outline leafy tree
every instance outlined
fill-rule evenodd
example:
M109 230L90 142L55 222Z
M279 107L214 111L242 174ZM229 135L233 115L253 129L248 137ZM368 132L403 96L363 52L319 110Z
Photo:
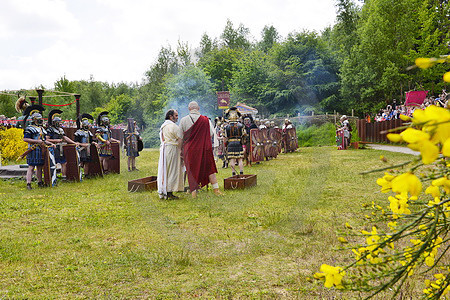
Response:
M237 29L233 28L233 24L228 18L227 23L221 36L222 41L224 46L233 49L238 49L247 50L251 47L251 43L249 40L249 36L250 32L248 28L244 27L241 23Z
M197 57L201 58L200 59L210 52L218 47L217 45L217 41L215 38L214 40L209 37L206 33L204 33L201 38L200 45L199 49L196 52Z
M125 94L121 94L121 95L111 98L109 102L106 107L106 110L109 111L109 117L111 121L112 124L123 123L125 123L128 115L128 112L133 102L131 97Z
M203 69L206 74L212 78L216 90L229 90L231 86L231 82L234 68L239 58L240 57L244 56L244 52L242 50L229 48L227 47L221 47L223 48L213 50L209 52L199 61L198 66Z
M237 61L235 69L233 72L231 93L233 98L246 103L247 104L256 107L259 111L267 113L268 112L265 108L266 104L264 101L266 98L266 93L271 90L272 82L270 79L270 74L272 66L268 55L261 51L252 51Z
M338 92L337 72L338 66L329 51L324 42L318 37L316 33L303 32L289 35L285 42L279 45L275 45L270 53L271 60L275 67L271 73L271 90L266 93L266 103L275 111L286 113L297 111L302 111L302 107L307 107L312 105L318 107L320 102Z
M275 27L271 25L271 26L265 25L261 33L262 38L260 42L258 44L258 48L262 50L264 52L268 52L272 47L275 44L280 40L280 36L278 32Z
M191 66L184 69L178 74L168 78L166 86L161 97L164 101L166 109L173 108L178 110L180 116L184 116L188 114L188 103L192 101L198 102L203 114L207 114L212 117L218 113L217 106L217 97L212 83L208 75L199 68Z

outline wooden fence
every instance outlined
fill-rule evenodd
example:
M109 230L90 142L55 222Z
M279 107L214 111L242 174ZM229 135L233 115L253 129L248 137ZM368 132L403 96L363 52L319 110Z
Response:
M403 125L403 121L399 119L392 120L386 121L369 123L364 119L358 119L357 124L358 134L360 141L378 143L390 143L386 136L388 130L393 129L399 127Z

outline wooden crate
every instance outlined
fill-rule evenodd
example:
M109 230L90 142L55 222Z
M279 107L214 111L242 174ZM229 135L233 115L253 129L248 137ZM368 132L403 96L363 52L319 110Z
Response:
M246 175L237 175L227 178L224 179L224 189L243 189L258 185L257 184L257 176L253 174L250 174Z
M128 181L128 191L131 192L139 192L146 191L157 190L157 176L149 176L151 177L147 177Z

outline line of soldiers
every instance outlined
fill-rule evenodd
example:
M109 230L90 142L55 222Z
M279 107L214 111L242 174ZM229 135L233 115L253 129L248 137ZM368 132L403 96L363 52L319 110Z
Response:
M244 159L246 161L246 165L275 158L283 149L284 153L295 151L298 147L298 142L295 128L290 120L286 119L281 129L272 121L266 121L265 124L259 124L259 120L254 121L251 115L242 115L235 106L226 111L225 119L219 117L215 119L215 130L217 142L213 143L216 160L220 159L224 162L222 168L231 167L233 176L237 174L235 166L239 165L239 174L243 174Z
M73 140L68 137L61 126L62 122L62 111L57 109L49 112L47 125L44 124L43 115L44 108L39 105L29 105L22 100L17 109L23 113L24 141L28 143L28 150L21 155L21 159L26 156L28 166L26 180L28 189L32 189L31 184L35 168L38 186L56 186L56 166L59 162L61 166L62 178L80 181L82 177L81 167L84 171L85 177L100 175L110 172L120 173L120 158L119 145L120 141L113 138L107 111L101 112L98 117L94 135L91 130L93 117L86 113L76 118L77 130L74 134ZM132 141L141 140L135 125L132 130L128 129L124 142L127 147L127 155L133 157L129 162L129 170L136 169L134 158L140 155ZM70 173L67 169L67 163L71 164Z

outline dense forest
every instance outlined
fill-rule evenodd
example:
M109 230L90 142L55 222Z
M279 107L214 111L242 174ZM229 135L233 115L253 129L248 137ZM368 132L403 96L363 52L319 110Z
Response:
M352 109L360 116L377 111L394 100L402 102L406 91L426 89L436 96L446 86L441 77L449 65L442 64L426 70L417 69L407 70L417 57L435 57L450 53L450 6L447 0L367 0L362 3L349 0L336 0L337 17L335 24L322 32L294 31L285 37L280 36L276 28L268 25L263 28L259 38L255 40L244 24L235 25L229 20L219 38L204 34L199 45L190 45L182 40L176 45L162 46L156 60L150 65L141 82L112 84L96 81L93 76L88 80L70 80L63 76L50 89L81 94L82 112L89 112L95 115L104 110L109 111L113 123L123 122L129 117L135 118L143 129L148 146L157 141L157 129L163 118L163 111L168 108L179 108L181 117L185 114L187 103L193 100L200 102L204 112L211 116L222 114L217 109L215 92L223 90L230 91L232 103L242 102L255 107L265 116L276 116L331 112L350 113ZM7 115L16 114L7 97L0 96L0 110ZM66 109L65 117L75 117L75 109L72 105ZM67 103L67 98L56 98L55 103Z

